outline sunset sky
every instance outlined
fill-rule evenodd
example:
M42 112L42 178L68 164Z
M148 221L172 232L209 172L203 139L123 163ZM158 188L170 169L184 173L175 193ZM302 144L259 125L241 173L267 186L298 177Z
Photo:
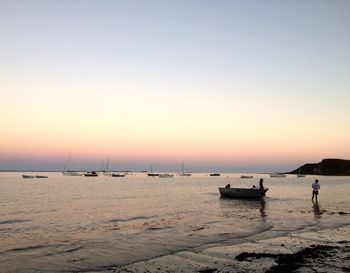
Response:
M71 155L71 168L91 170L100 168L102 161L109 157L112 168L123 169L147 170L152 162L155 170L179 171L182 159L191 171L287 171L296 168L298 163L318 162L325 158L350 158L350 1L168 1L8 1L0 0L0 170L23 169L62 170L66 158Z

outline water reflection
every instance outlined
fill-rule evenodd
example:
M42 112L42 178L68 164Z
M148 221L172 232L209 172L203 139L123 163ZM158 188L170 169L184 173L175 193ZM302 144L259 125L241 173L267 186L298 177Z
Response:
M319 202L313 202L313 206L314 218L316 219L320 219L322 214L322 212L318 203Z
M220 206L222 209L222 216L227 217L232 217L239 213L245 212L246 213L250 213L259 211L259 213L260 217L264 220L267 216L266 209L266 202L265 198L259 199L260 200L252 199L234 199L230 198L220 197Z
M267 215L265 210L266 206L266 203L265 198L262 198L260 201L261 206L259 212L260 210L260 215L262 218L263 220Z

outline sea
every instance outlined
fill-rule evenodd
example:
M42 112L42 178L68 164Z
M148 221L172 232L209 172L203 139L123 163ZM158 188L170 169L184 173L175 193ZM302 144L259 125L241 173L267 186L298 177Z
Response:
M48 178L23 179L21 174L31 174L20 172L0 172L0 272L91 272L106 271L110 268L126 265L181 251L197 249L209 245L225 245L256 236L261 238L293 233L302 230L318 230L331 227L339 227L350 224L350 177L318 176L307 176L299 179L294 175L288 175L284 178L272 178L267 174L253 174L253 179L240 179L241 173L225 173L218 177L212 177L205 173L195 173L188 177L175 175L171 178L148 177L146 173L131 173L124 177L83 177L65 176L61 173L31 173L48 176ZM245 200L221 198L217 189L230 183L232 187L240 187L249 188L258 184L260 178L264 178L264 186L270 189L263 200ZM312 190L311 185L315 179L319 179L321 187L317 205L311 201Z

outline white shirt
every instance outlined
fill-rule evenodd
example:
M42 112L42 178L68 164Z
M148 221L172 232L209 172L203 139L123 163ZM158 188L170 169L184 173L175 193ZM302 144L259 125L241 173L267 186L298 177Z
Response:
M313 191L318 191L320 188L320 184L315 182L312 184Z

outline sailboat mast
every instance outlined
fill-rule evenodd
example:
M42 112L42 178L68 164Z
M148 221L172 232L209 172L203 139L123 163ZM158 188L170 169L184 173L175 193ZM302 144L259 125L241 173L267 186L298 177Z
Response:
M69 155L66 161L63 169L63 173L65 173L68 163L70 159L70 157Z

